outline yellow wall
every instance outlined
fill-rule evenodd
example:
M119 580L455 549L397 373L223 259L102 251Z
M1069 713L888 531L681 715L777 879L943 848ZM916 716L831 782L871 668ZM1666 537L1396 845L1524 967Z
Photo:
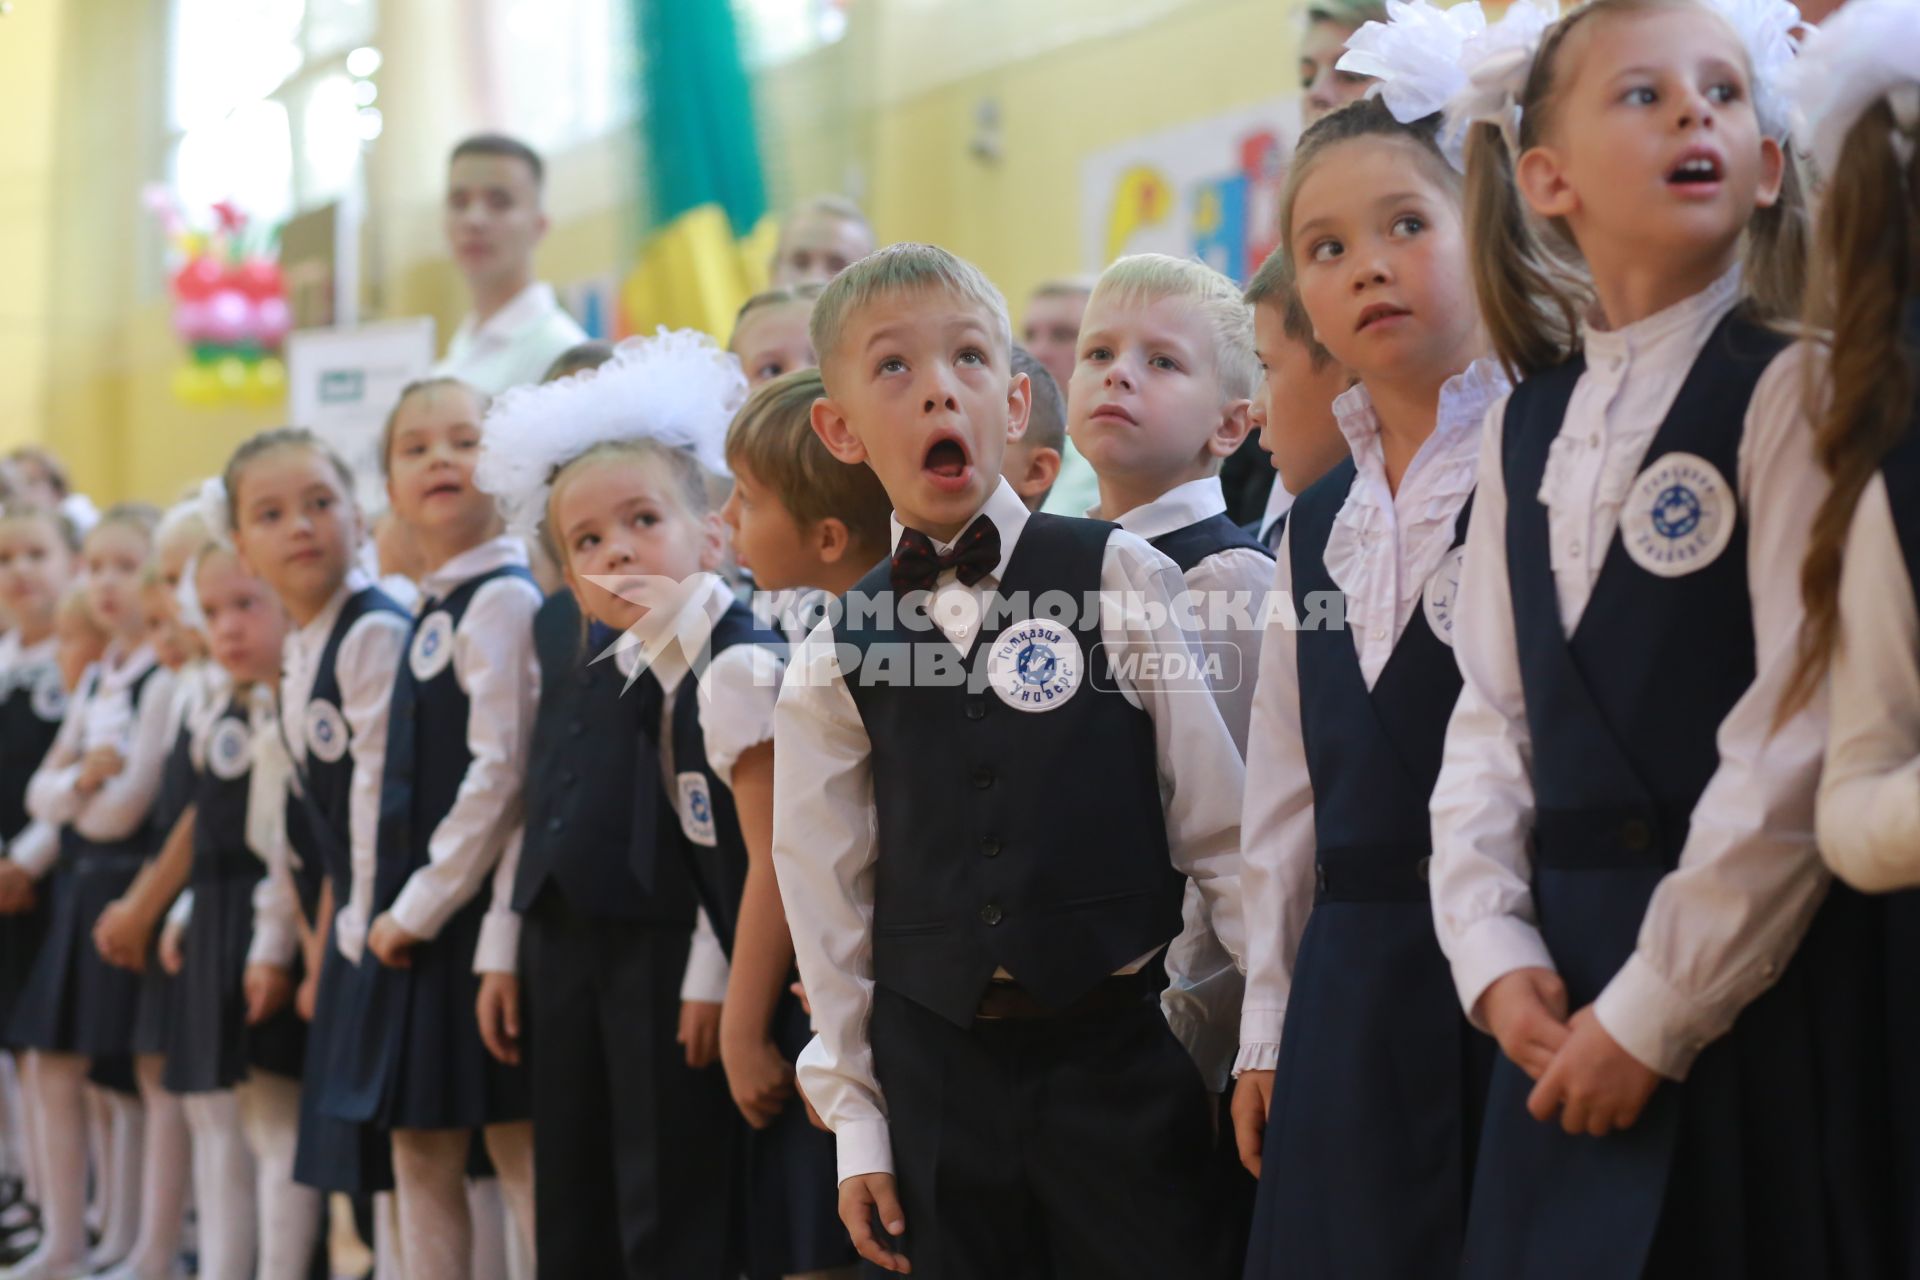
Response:
M984 266L1016 306L1040 279L1081 270L1079 164L1088 151L1291 91L1297 20L1280 0L874 0L851 7L854 23L842 42L767 73L756 84L765 163L776 199L842 189L865 201L883 238L939 241ZM21 108L15 121L53 123L0 134L0 277L33 285L13 298L51 298L56 321L0 303L6 338L0 387L0 432L47 438L96 497L166 499L218 466L238 439L277 420L279 408L193 409L177 403L169 386L180 358L158 272L159 235L140 203L141 186L164 173L165 5L147 0L95 0L68 6L37 1L0 20L0 78L13 102L57 102L57 113ZM460 22L458 0L384 0L380 83L387 130L370 152L364 256L366 317L433 314L444 339L463 307L459 283L441 249L440 185L447 146L482 120L461 44L444 38ZM551 158L547 202L555 224L538 258L541 276L559 283L625 273L644 217L633 196L636 161L631 133L624 130ZM995 162L971 154L976 112L984 100L997 102L1005 151Z

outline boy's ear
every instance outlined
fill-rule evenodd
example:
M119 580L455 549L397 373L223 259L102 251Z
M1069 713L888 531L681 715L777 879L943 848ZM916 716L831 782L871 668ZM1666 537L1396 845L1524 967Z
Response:
M1761 208L1773 208L1780 198L1785 176L1786 159L1780 142L1770 137L1762 137L1762 166L1756 191L1756 207Z
M1010 380L1008 399L1008 444L1018 442L1024 435L1027 428L1031 409L1031 381L1026 373L1015 373Z
M1207 453L1218 458L1225 458L1233 454L1246 439L1251 428L1251 401L1246 399L1230 400L1223 408L1220 423L1207 439Z
M821 397L814 402L810 414L810 422L816 435L827 449L838 461L851 465L864 463L868 456L865 447L852 430L843 410L832 397Z
M1060 452L1054 448L1041 446L1030 449L1027 453L1026 465L1021 475L1008 477L1010 485L1031 511L1036 509L1046 498L1058 477L1062 461Z
M815 556L824 564L838 564L850 551L852 540L850 532L846 524L837 517L828 516L817 521L808 532Z
M1550 146L1542 144L1528 149L1514 162L1515 184L1523 200L1535 215L1544 218L1566 218L1579 209L1579 198L1565 178L1560 153Z
M700 568L709 573L719 572L724 564L729 543L728 531L719 513L710 511L702 520L703 532L700 560Z

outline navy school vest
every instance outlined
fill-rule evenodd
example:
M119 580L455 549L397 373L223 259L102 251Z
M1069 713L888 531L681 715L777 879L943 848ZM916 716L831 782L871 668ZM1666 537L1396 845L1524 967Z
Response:
M533 582L531 574L521 566L504 566L465 580L443 600L426 600L412 630L407 651L397 672L390 707L382 786L373 907L375 916L391 907L413 872L428 863L428 842L441 820L449 813L472 759L467 743L470 701L455 675L452 653L455 632L478 590L487 583L506 576ZM486 895L482 892L462 909L485 909ZM428 672L424 678L416 674L415 657Z
M337 668L340 646L355 624L370 612L386 612L405 619L408 612L378 588L369 586L346 597L321 653L307 704L294 716L282 707L282 729L299 772L299 798L286 806L287 837L296 860L296 880L304 897L324 877L332 882L336 906L344 906L351 889L350 795L354 763L350 748L350 729L344 716Z
M525 793L526 827L512 901L516 911L526 913L549 883L562 894L573 913L589 917L643 922L659 927L692 928L693 892L682 858L653 858L651 847L669 835L659 797L659 764L655 747L660 701L657 683L637 680L629 690L613 659L599 659L616 635L598 623L586 635L576 601L568 591L551 595L534 618L534 638L541 669L540 698L534 724ZM633 845L646 842L652 891L636 873Z
M195 814L190 884L203 884L219 880L258 881L268 869L245 843L252 758L252 733L246 709L235 700L226 707L207 734L204 757L194 779L192 797Z
M1078 683L1063 700L1029 712L1004 699L986 676L997 650L1015 644L1024 618L990 620L962 661L968 679L923 684L875 679L869 662L882 645L899 673L920 670L919 648L956 655L946 636L923 617L917 629L892 609L862 609L856 599L889 592L888 566L882 563L854 589L855 602L836 624L836 639L862 658L846 682L869 737L878 840L873 938L875 981L964 1029L998 966L1051 1007L1067 1007L1119 968L1169 941L1180 931L1184 878L1171 866L1151 719L1105 678L1099 615L1076 617L1070 630L1082 656ZM1027 520L997 591L1004 600L1065 591L1077 604L1098 591L1106 544L1113 524L1038 514Z
M1272 560L1273 554L1265 545L1222 513L1148 540L1151 545L1173 560L1183 575L1190 572L1206 558L1223 551L1236 548L1251 549Z
M51 661L0 670L0 842L13 840L29 823L24 797L31 777L40 766L59 732L67 702L57 665Z
M677 834L703 905L724 951L730 958L749 862L731 790L718 779L708 761L699 720L697 671L684 674L675 690L672 717L673 768L671 807L677 818ZM747 606L735 602L714 624L707 652L708 660L739 644L759 644L784 651L786 645L780 635L759 625Z
M1350 630L1320 626L1296 631L1301 727L1313 795L1316 845L1316 901L1425 901L1428 896L1426 870L1431 848L1430 799L1439 774L1447 726L1463 683L1451 647L1450 586L1457 588L1459 557L1451 551L1434 575L1371 690L1366 685ZM1357 467L1349 458L1303 494L1293 509L1290 563L1295 600L1339 590L1325 568L1324 551L1334 523L1351 487ZM1463 545L1472 507L1470 496L1456 520L1453 548ZM1436 634L1432 619L1442 617L1447 639Z
M1760 376L1788 340L1735 313L1723 318L1701 351L1645 455L1582 619L1569 640L1562 625L1550 559L1547 511L1537 496L1551 446L1585 363L1579 358L1522 382L1509 401L1504 423L1503 470L1509 502L1506 538L1516 637L1533 754L1537 866L1672 869L1686 839L1692 810L1719 763L1715 730L1756 676L1756 654L1748 590L1746 525L1738 482L1738 458L1748 404ZM1633 942L1629 935L1611 964L1623 961ZM1667 567L1665 575L1643 567L1642 560Z

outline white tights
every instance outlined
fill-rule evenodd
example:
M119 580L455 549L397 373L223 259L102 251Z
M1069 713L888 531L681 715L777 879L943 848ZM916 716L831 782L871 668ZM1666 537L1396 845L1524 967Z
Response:
M300 1100L300 1082L283 1076L256 1071L238 1089L240 1117L255 1166L259 1251L257 1280L305 1280L320 1233L324 1202L323 1193L293 1181L293 1167L298 1135Z
M254 1165L242 1128L239 1102L233 1089L187 1094L184 1099L188 1125L192 1132L192 1171L198 1215L199 1276L206 1280L245 1280L253 1274L256 1227ZM148 1276L127 1277L123 1280L149 1280Z
M165 1059L160 1055L140 1055L134 1062L145 1114L143 1153L136 1165L142 1172L142 1186L135 1203L139 1206L137 1236L128 1248L119 1250L108 1280L166 1280L179 1254L189 1165L188 1112L184 1111L180 1097L166 1091L161 1083ZM103 1240L100 1253L105 1254L107 1241Z
M465 1173L471 1134L466 1130L395 1130L392 1137L401 1254L408 1280L464 1280L477 1274L476 1224ZM532 1142L530 1122L486 1126L484 1133L487 1149L499 1177L499 1187L524 1246L530 1247L533 1236ZM504 1250L489 1251L495 1261L504 1258Z
M135 1244L141 1226L141 1196L147 1125L144 1098L90 1085L89 1090L107 1119L103 1125L102 1152L93 1167L93 1185L100 1204L99 1241L89 1257L89 1265L96 1269L111 1266L127 1256ZM136 1083L144 1090L146 1085L139 1074L139 1062L145 1059L136 1059ZM179 1124L177 1110L173 1122Z
M42 1239L26 1263L72 1268L84 1261L87 1152L86 1058L69 1054L31 1052L24 1055L26 1103L40 1117L35 1132L37 1165L41 1172Z

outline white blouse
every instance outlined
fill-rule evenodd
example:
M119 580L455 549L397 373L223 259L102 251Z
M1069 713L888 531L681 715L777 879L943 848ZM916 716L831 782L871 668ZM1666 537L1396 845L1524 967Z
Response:
M57 657L57 637L51 635L33 646L24 646L15 631L0 635L0 700L5 700L7 688L33 699L32 709L44 723L57 723L64 717L68 696L61 685ZM36 880L43 877L58 857L57 828L29 816L28 824L9 841L0 841L0 855L10 859Z
M157 669L152 651L144 647L130 649L116 641L104 658L83 676L50 752L29 783L26 802L30 816L53 827L71 825L82 838L101 843L126 840L139 832L149 816L173 742L169 734L174 708L174 676L164 669ZM85 798L74 790L86 753L100 746L112 746L124 761L122 769ZM136 706L132 688L146 675Z

